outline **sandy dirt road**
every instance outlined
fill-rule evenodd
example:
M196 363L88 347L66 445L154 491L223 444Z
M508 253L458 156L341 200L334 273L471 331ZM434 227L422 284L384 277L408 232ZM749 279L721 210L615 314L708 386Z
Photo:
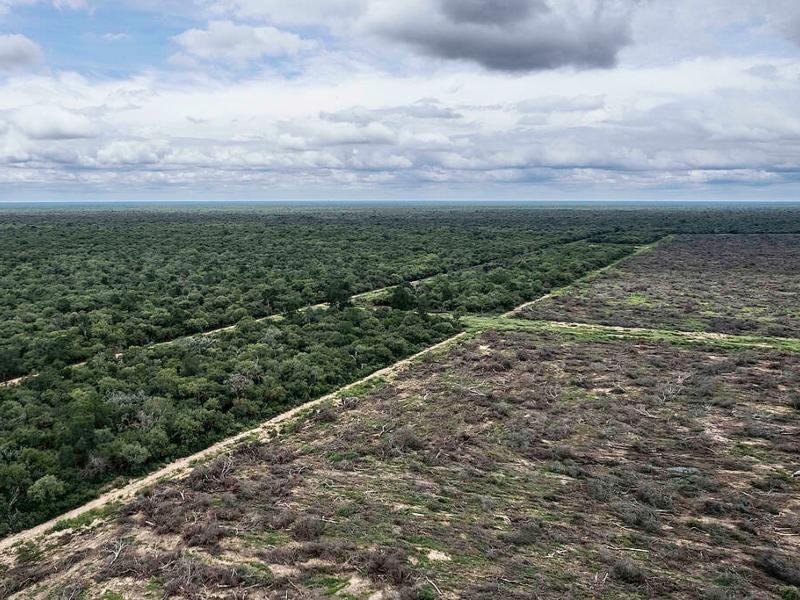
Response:
M402 360L322 397L298 406L267 421L256 427L221 441L197 453L175 461L144 477L131 482L124 486L106 493L80 507L32 528L0 540L0 551L4 551L18 543L35 538L48 532L61 520L75 518L88 511L101 508L110 503L129 500L142 490L164 478L178 478L189 473L196 464L232 449L239 443L247 439L259 438L263 439L267 433L276 429L282 423L292 419L300 413L325 402L340 398L350 390L369 381L381 378L389 378L408 367L421 358L451 346L470 334L463 332L425 349L410 357Z

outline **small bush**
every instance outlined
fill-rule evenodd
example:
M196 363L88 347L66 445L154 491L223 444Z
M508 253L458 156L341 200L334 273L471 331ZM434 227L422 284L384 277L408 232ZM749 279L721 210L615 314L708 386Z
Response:
M515 546L527 546L532 545L541 540L545 532L544 524L540 520L533 519L521 522L517 524L515 530L502 535L503 540Z
M27 541L22 543L16 548L15 553L16 560L18 564L29 564L41 561L43 557L42 551L33 541Z
M702 510L704 514L718 516L726 514L730 511L730 507L727 505L715 499L707 499L703 504Z
M780 597L784 600L800 600L800 589L794 586L789 586L781 588L780 593Z
M402 584L407 582L412 579L412 575L406 564L406 557L398 550L386 548L380 548L367 554L365 561L365 567L366 571L370 576L388 581L395 584Z
M752 484L753 487L760 490L769 492L780 491L789 491L795 487L795 482L789 474L777 473L773 473L759 480L754 481Z
M299 541L308 541L315 540L322 536L325 530L325 523L317 518L309 517L305 517L295 521L292 530L292 536Z
M244 583L247 587L263 587L273 585L275 578L271 570L266 565L256 562L250 562L242 565L238 568L238 572Z
M188 546L211 548L217 547L224 534L222 529L216 520L209 521L204 519L191 524L184 529L182 537Z
M791 561L772 552L766 552L757 559L756 564L764 571L771 576L794 586L800 586L800 565L794 561Z
M632 584L643 584L646 580L646 575L643 569L629 559L622 559L617 561L612 565L611 574L615 579Z
M292 510L282 510L273 516L271 520L271 524L274 529L286 529L298 519L298 515Z
M228 455L215 460L208 465L200 466L193 471L187 480L190 488L196 491L206 492L229 491L234 491L238 490L239 484L238 480L233 476L234 466L233 460Z
M431 585L426 584L424 585L419 585L412 587L407 587L400 590L400 600L435 600L439 595Z
M59 600L77 600L78 598L82 598L85 592L85 588L84 584L77 582L68 584L60 590L55 598Z
M596 479L592 479L587 482L587 491L589 496L593 499L600 502L606 502L616 495L614 481L608 478L601 479L597 477Z
M332 423L337 421L338 415L335 409L329 404L325 404L317 411L314 418L317 422L324 423Z
M559 460L572 459L576 457L574 450L571 447L560 445L552 448L550 452L552 458Z
M553 461L547 464L547 468L552 472L574 478L581 478L586 474L585 470L573 460L569 459L561 461Z
M635 495L641 502L660 509L670 509L673 505L673 497L662 487L650 482L642 482L637 487Z
M652 533L659 532L661 525L659 515L650 508L635 503L627 502L621 502L616 505L616 512L621 519L626 525L639 528Z
M406 426L398 429L391 437L391 444L393 448L406 451L420 450L424 447L424 443L411 427Z

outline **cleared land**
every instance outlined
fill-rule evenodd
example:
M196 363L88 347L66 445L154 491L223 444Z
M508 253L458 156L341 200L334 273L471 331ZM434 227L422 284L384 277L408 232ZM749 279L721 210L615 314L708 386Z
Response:
M22 545L6 555L5 595L21 587L29 598L70 590L91 597L227 597L272 598L330 596L366 598L378 590L410 598L444 597L503 598L594 596L611 598L652 596L772 598L800 582L800 510L798 481L789 473L797 461L799 355L763 350L728 350L706 345L685 347L636 339L600 341L549 334L488 332L466 342L443 357L427 359L362 394L322 406L282 426L280 433L255 439L179 481L166 481L90 526L79 527L91 517L65 524L46 540Z
M680 236L659 245L650 252L641 254L594 279L564 291L525 309L521 314L529 319L597 323L609 325L789 337L800 337L800 235L693 235Z

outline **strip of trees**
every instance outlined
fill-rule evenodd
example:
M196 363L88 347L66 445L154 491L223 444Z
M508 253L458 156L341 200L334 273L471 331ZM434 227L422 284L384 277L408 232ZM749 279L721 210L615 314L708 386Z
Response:
M588 273L620 259L633 252L636 246L619 244L594 244L582 241L549 248L521 257L500 261L490 266L466 270L435 276L416 285L399 285L376 302L401 310L419 310L439 312L486 313L504 312L543 295L554 289L568 284Z

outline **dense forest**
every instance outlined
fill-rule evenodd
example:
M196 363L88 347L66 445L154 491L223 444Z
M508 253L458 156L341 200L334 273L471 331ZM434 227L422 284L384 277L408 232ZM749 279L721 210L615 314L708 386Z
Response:
M458 321L435 312L496 312L510 309L631 253L636 247L672 233L800 232L800 211L787 209L597 210L434 208L260 210L250 207L237 210L17 210L0 210L0 377L36 372L18 385L0 387L0 535L26 528L83 502L120 477L144 474L158 465L203 448L254 423L355 380L459 331ZM353 308L352 295L392 284L398 287L372 298L384 307ZM227 332L179 338L226 324L238 324ZM323 300L333 305L329 310L297 310ZM84 358L88 361L83 367L66 366ZM175 338L173 343L155 346L152 342ZM277 317L256 322L264 314Z

